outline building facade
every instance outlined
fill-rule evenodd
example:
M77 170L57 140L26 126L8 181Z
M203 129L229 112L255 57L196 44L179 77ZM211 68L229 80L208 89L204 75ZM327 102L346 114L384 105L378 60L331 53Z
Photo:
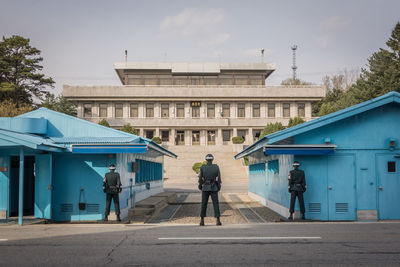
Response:
M78 106L78 117L97 123L102 119L106 119L111 127L118 129L128 123L139 131L139 135L148 138L159 137L165 145L173 146L178 145L187 146L228 145L232 143L232 137L241 136L245 139L245 144L250 144L257 140L264 127L269 123L280 122L286 126L290 118L299 116L308 121L312 119L312 103L321 99L325 94L325 89L320 86L301 86L297 87L283 86L266 86L265 80L275 69L274 64L256 63L145 63L126 62L115 64L115 70L122 83L122 86L63 86L63 96Z
M105 195L102 190L104 176L109 170L109 165L114 164L121 177L122 189L120 195L121 217L127 217L129 209L133 207L135 202L163 191L163 180L164 156L176 158L175 154L151 141L138 136L119 131L44 108L39 109L11 118L0 118L0 219L18 216L21 225L23 216L30 216L57 221L78 221L99 220L104 218L105 202Z
M399 168L400 160L400 124L395 122L400 118L400 93L392 92L371 100L284 130L264 137L235 156L238 159L245 156L249 156L249 195L285 217L289 215L290 194L288 192L288 174L292 167L293 161L299 161L306 175L307 190L304 194L306 210L306 217L310 219L335 221L346 220L400 220L399 200L400 174Z

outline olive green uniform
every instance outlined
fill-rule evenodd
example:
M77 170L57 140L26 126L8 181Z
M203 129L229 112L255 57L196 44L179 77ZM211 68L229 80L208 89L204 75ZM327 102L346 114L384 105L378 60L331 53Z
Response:
M103 190L106 194L106 203L105 216L108 216L110 212L110 209L112 198L114 201L115 214L118 216L120 213L119 199L119 195L118 194L122 191L121 187L120 174L116 172L112 171L107 173L106 172L103 182Z
M201 212L200 216L203 218L206 217L206 213L208 201L209 197L211 196L213 202L214 212L214 216L219 219L220 215L218 195L218 192L221 188L221 178L219 166L208 161L208 163L200 168L199 177L198 184L199 182L199 189L202 190L202 201Z

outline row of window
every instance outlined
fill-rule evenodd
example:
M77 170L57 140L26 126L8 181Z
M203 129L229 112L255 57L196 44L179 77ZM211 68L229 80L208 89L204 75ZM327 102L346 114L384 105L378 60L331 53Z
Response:
M181 130L177 130L174 139L176 145L181 145L185 144L185 131ZM191 130L192 140L192 145L200 145L200 130ZM216 136L216 130L207 130L207 144L215 144ZM232 135L232 130L222 130L222 141L227 142L231 141ZM162 142L170 142L170 130L161 130L160 133ZM154 136L155 130L144 130L144 136L149 139L152 139ZM247 129L237 129L237 136L242 136L245 141L246 137ZM259 130L253 129L253 139L256 140L258 139L260 135L262 130L260 128Z
M165 75L129 75L127 78L127 85L153 85L155 86L160 85L180 85L178 86L187 85L216 85L214 86L223 85L263 85L265 78L263 75L233 75L223 74L225 75L213 76L189 76L181 75L177 76Z
M154 118L154 103L145 103L145 118ZM170 118L170 104L166 103L161 103L161 118ZM139 103L130 103L130 118L137 118L139 114ZM231 117L231 109L229 103L223 103L220 116L228 118ZM185 117L185 103L179 103L175 105L176 107L176 117L181 118ZM216 108L214 103L208 103L206 106L207 118L215 118L215 112ZM246 117L246 112L245 103L237 103L237 117L242 118ZM271 118L276 117L276 105L273 103L267 103L267 116ZM83 113L84 117L92 117L92 104L86 102L83 106ZM123 103L117 103L114 105L115 117L119 118L123 117ZM282 103L282 117L291 117L290 103ZM107 117L108 104L102 102L99 106L99 117ZM252 103L252 117L260 117L260 103ZM200 106L191 106L191 118L200 118ZM305 117L305 103L297 103L298 116Z

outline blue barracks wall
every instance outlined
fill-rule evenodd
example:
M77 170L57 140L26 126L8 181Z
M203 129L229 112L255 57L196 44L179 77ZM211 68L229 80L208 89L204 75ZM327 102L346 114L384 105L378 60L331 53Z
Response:
M9 185L9 174L10 168L9 157L7 156L1 156L0 154L0 167L2 167L2 169L0 172L0 219L5 218L7 214L5 213L8 209Z

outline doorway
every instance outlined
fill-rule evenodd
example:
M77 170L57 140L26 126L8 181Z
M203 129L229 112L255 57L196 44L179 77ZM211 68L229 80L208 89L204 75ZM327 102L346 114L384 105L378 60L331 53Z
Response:
M35 160L35 156L24 156L24 195L23 204L24 208L23 215L28 216L34 215L35 183L34 166ZM11 164L10 175L9 198L9 206L10 208L9 217L18 216L19 198L19 172L20 168L19 163L19 156L12 156L10 159Z
M192 145L200 145L200 131L192 131Z
M176 136L176 145L185 145L185 132L183 131L177 131Z

